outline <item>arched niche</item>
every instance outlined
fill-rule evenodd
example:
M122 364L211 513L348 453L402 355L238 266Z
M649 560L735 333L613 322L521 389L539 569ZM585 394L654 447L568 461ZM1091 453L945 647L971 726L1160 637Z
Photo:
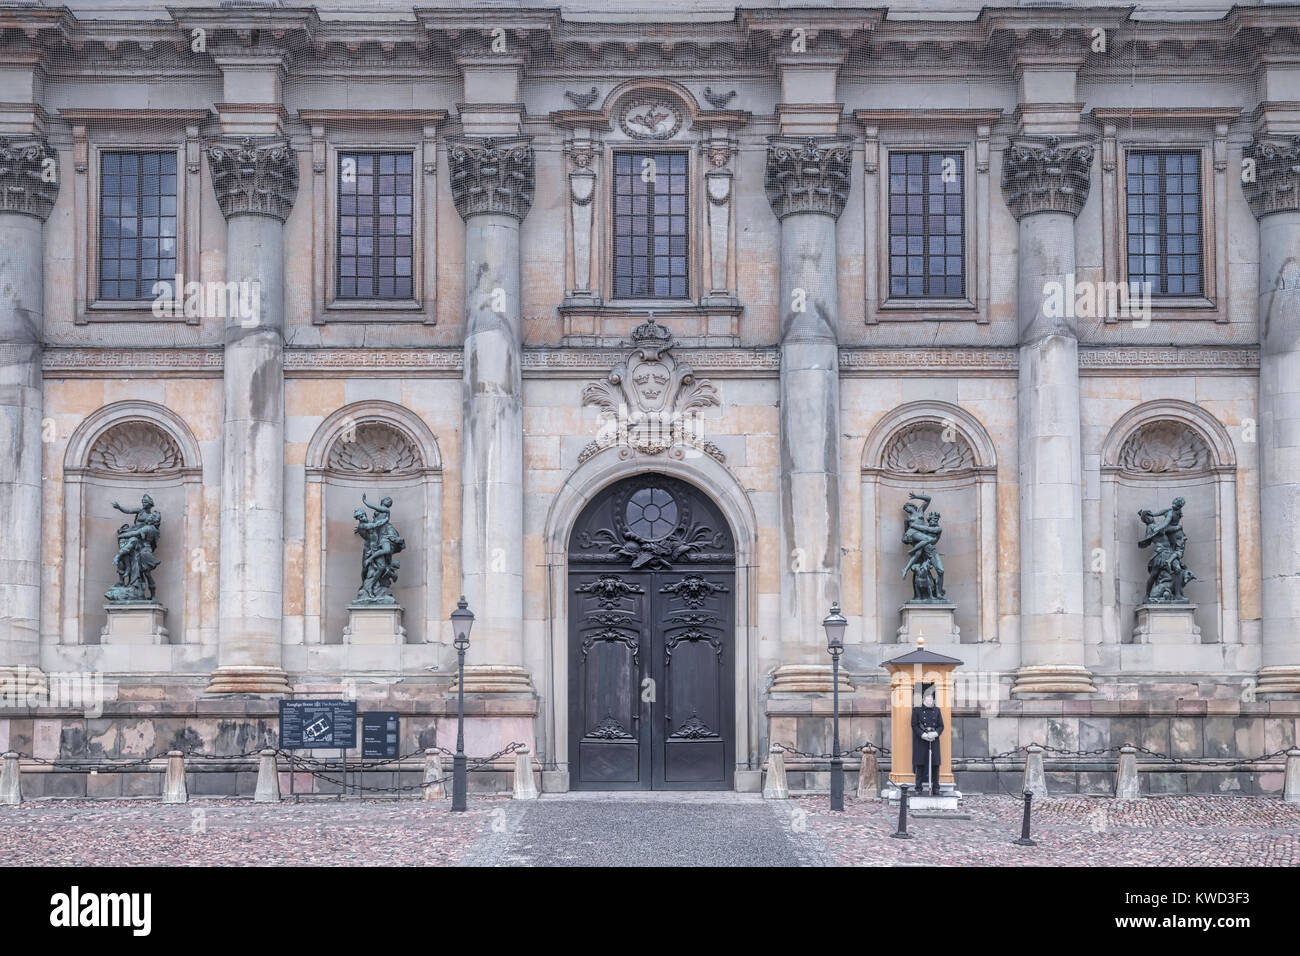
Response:
M1103 555L1093 557L1094 570L1101 560L1104 643L1131 643L1136 608L1144 596L1149 551L1137 547L1144 528L1138 510L1164 511L1178 495L1186 499L1182 523L1187 535L1186 562L1198 579L1189 584L1186 594L1197 607L1196 618L1203 643L1239 643L1236 456L1226 429L1210 413L1188 402L1170 400L1145 403L1132 409L1115 422L1102 448L1100 485Z
M996 455L992 441L978 419L959 407L945 402L925 401L903 404L885 415L871 431L865 445L861 471L863 638L884 643L897 642L898 608L912 597L911 583L901 573L906 563L906 549L902 542L905 504L911 491L932 497L930 509L942 513L943 537L938 548L946 570L946 593L956 609L962 644L997 640L997 540Z
M198 644L202 571L216 561L202 541L203 509L202 467L198 444L188 426L175 412L159 404L143 401L124 401L105 406L86 418L71 436L65 454L63 484L63 570L61 643L98 645L106 618L104 592L118 581L113 561L118 550L117 530L134 519L112 508L114 500L129 508L139 508L143 494L151 495L163 518L156 556L161 564L153 573L158 602L168 608L167 626L171 643Z
M407 643L416 644L436 639L442 582L442 463L436 439L420 417L403 406L378 400L352 404L336 411L322 423L308 445L305 466L304 638L306 643L341 644L348 620L347 607L355 599L360 581L361 542L355 531L354 510L362 506L362 495L375 504L386 496L393 498L391 520L407 544L397 559L401 565L394 593L404 610Z

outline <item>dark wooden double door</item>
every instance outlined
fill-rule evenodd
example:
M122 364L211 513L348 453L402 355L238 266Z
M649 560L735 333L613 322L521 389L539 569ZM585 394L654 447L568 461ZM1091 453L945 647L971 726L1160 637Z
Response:
M620 481L591 503L575 525L569 552L569 700L571 784L575 789L731 789L734 766L734 544L718 508L694 487L664 476L646 475Z

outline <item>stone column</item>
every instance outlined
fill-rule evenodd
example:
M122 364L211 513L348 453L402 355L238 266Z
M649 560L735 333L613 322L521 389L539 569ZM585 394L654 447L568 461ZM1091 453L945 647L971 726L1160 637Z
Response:
M787 650L775 680L772 690L831 690L830 666L827 662L821 621L840 594L840 551L838 315L836 226L850 187L851 147L839 139L811 137L800 139L776 137L768 148L765 181L766 194L781 224L780 296L781 322L780 419L782 554L781 597L783 644L806 645L806 652Z
M247 138L211 144L207 150L216 196L227 222L227 306L225 319L223 448L220 529L219 660L206 693L276 694L290 692L281 657L283 604L284 414L283 344L284 310L283 224L293 206L298 184L297 159L291 146L281 138ZM230 307L232 299L252 308Z
M1246 159L1254 161L1253 181L1244 182L1247 198L1259 224L1259 301L1258 310L1260 353L1258 444L1260 464L1262 663L1255 692L1262 694L1300 694L1300 264L1300 136L1281 140L1258 138L1245 150Z
M42 137L27 136L20 139L0 139L0 515L7 543L0 557L0 682L20 694L40 686L40 599L41 587L43 411L42 357L44 333L43 272L43 229L59 190L57 154Z
M519 227L532 205L535 180L534 153L527 137L504 140L469 138L448 143L448 154L454 203L465 224L465 326L462 443L462 590L476 618L473 635L477 665L466 668L466 690L530 692L531 686L523 661L523 436Z
M1051 136L1014 138L1004 154L1002 184L1007 204L1018 221L1018 320L1019 338L1018 411L1020 526L1020 626L1021 662L1012 693L1093 693L1095 688L1085 664L1081 436L1077 328L1075 318L1045 315L1046 290L1050 282L1066 289L1075 270L1075 219L1088 197L1093 146L1085 141Z

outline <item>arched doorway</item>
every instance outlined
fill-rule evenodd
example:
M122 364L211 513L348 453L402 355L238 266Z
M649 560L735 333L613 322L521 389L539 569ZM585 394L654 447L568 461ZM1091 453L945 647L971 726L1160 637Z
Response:
M569 633L569 719L571 786L575 789L731 789L734 764L735 550L733 535L720 509L701 491L688 483L658 473L623 478L606 488L583 509L571 532L568 549Z

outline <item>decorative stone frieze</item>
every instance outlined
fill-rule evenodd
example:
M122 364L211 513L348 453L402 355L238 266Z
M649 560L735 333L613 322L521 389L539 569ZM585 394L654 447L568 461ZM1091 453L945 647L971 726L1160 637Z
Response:
M14 212L47 219L57 198L59 187L57 153L43 138L25 138L16 140L0 137L0 212Z
M1009 142L1003 158L1002 186L1006 202L1016 219L1038 212L1062 212L1077 216L1086 202L1090 189L1090 170L1095 150L1092 141L1084 139L1064 139L1058 136L1018 137Z
M684 448L693 448L723 462L725 456L714 444L702 439L699 410L720 404L714 386L706 380L697 380L691 366L676 359L670 352L673 346L672 332L651 318L633 331L633 349L604 379L587 384L582 393L582 404L600 407L602 426L597 438L585 447L578 458L581 464L603 449L614 445L652 455L667 452L681 458Z
M501 140L489 137L480 140L464 139L451 141L448 145L448 159L451 170L450 185L457 210L463 219L480 214L506 214L522 221L531 208L535 187L535 156L529 137Z
M1300 210L1300 135L1283 140L1255 139L1244 149L1243 188L1252 211L1257 219L1274 212Z
M241 139L209 143L207 151L213 183L219 205L225 218L243 214L268 216L284 222L292 209L298 188L298 168L294 150L287 141L279 139L262 140L245 137Z
M768 148L764 185L767 196L778 219L797 213L819 213L838 218L846 203L851 181L851 146L844 141L806 137L801 140L772 137Z

